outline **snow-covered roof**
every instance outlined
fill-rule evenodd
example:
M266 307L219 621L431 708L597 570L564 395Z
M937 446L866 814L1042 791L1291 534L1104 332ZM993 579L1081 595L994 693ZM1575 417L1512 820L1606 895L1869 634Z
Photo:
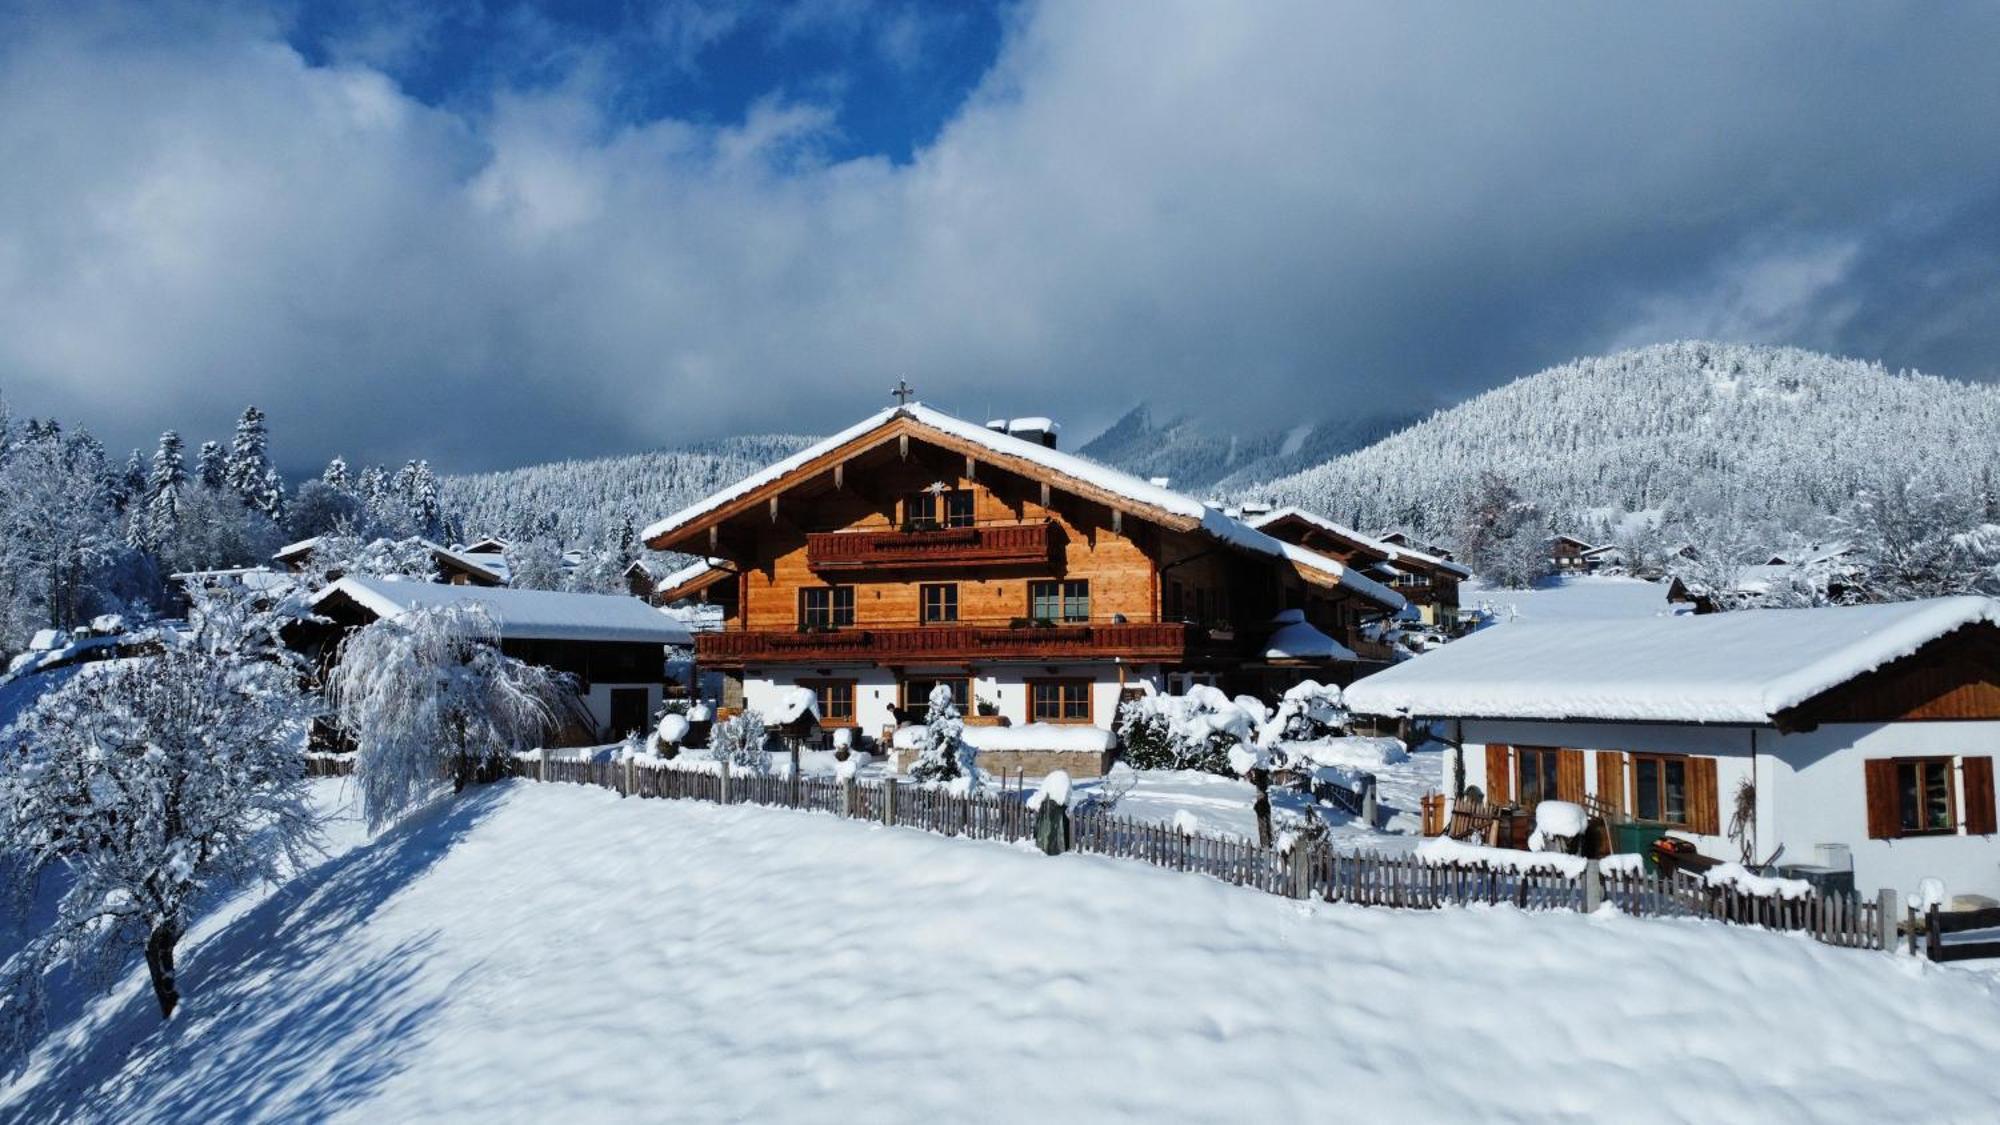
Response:
M652 542L781 480L829 453L903 418L962 441L988 449L994 454L1030 463L1155 514L1164 515L1236 548L1288 561L1354 593L1396 611L1407 604L1399 594L1326 556L1276 539L1199 500L1110 467L951 416L918 403L881 410L858 423L764 469L646 528L641 538Z
M1289 506L1253 516L1247 519L1248 524L1260 530L1287 518L1295 518L1333 536L1348 539L1364 549L1378 553L1390 560L1408 560L1463 577L1471 577L1472 572L1464 566L1409 547L1390 543L1296 506Z
M1380 715L1746 724L1768 725L1781 713L1972 623L2000 624L2000 601L1972 595L1893 604L1805 609L1751 610L1712 615L1545 624L1519 623L1480 632L1353 683L1345 693L1354 710Z
M393 617L418 608L481 604L492 614L503 638L647 643L691 645L693 636L683 623L630 596L459 586L348 575L314 597L315 606L339 593L380 616Z
M477 555L453 549L427 539L419 538L419 542L435 556L455 563L463 568L480 572L504 584L509 578L504 557L497 555ZM325 536L315 536L283 546L271 556L276 561L286 561L309 554L324 540Z
M1273 621L1274 629L1266 644L1264 658L1272 660L1358 661L1358 654L1306 621L1302 610L1290 609L1280 612Z

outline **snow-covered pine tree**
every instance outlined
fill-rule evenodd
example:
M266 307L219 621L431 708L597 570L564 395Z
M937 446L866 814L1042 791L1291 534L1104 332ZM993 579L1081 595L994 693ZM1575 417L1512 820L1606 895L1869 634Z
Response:
M13 892L17 908L59 872L66 883L53 921L13 955L0 999L0 1049L17 1061L43 1032L46 973L63 963L85 970L84 979L107 989L132 951L143 950L161 1015L171 1016L180 999L175 955L196 898L207 887L283 877L312 851L317 823L307 799L300 749L315 706L298 688L297 670L267 652L266 614L246 605L240 613L217 612L204 618L195 643L169 646L152 657L99 664L45 695L0 737L0 844L15 857ZM221 630L243 630L244 636L220 637Z
M118 506L118 514L123 515L143 504L147 490L147 470L145 458L139 449L133 449L124 467L119 490L124 498Z
M188 479L185 465L182 439L176 431L169 430L162 433L151 464L144 505L134 516L129 540L132 546L156 555L179 534L181 501Z
M213 441L204 441L200 447L197 457L196 477L202 487L211 491L221 491L228 485L228 462L220 443Z
M928 698L921 750L908 771L914 780L927 783L948 783L964 778L969 785L977 779L970 759L970 749L963 740L964 724L949 686L938 684Z
M575 687L568 676L502 654L498 627L489 612L475 603L418 609L356 629L342 644L328 687L338 721L357 747L356 772L365 818L376 831L436 794L448 776L456 793L473 781L485 779L513 752L530 749L575 712Z
M350 491L353 486L348 465L342 456L336 455L330 461L319 479L331 488L342 491Z
M282 517L285 497L284 487L269 458L265 414L253 405L246 407L238 422L224 468L226 484L249 508L275 521Z

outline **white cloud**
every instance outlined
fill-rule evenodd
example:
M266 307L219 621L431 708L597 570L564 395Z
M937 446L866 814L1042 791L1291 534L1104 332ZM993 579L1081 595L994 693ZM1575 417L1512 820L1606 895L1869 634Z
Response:
M819 144L840 124L825 106L773 97L721 127L670 118L632 127L603 115L587 70L549 89L500 91L477 113L421 106L359 60L313 68L251 20L141 37L96 24L19 28L0 52L0 347L0 384L24 409L59 412L125 444L165 426L219 433L244 401L259 400L294 450L388 459L427 453L461 466L650 446L747 428L826 430L874 407L896 375L964 412L1052 412L1088 424L1143 396L1276 420L1407 402L1409 379L1448 393L1675 325L1722 333L1842 332L1846 315L1815 295L1851 300L1861 267L1837 249L1881 240L1880 216L1916 202L1946 215L2000 196L2000 116L1984 56L1998 12L1969 13L1959 28L1857 8L1848 20L1727 5L1703 11L1385 8L1336 5L1061 5L1022 9L992 75L913 162L824 161Z

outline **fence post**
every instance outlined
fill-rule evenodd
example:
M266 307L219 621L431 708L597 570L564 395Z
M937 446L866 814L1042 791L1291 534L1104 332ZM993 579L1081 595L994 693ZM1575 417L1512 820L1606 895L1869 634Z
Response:
M624 762L624 787L620 797L635 795L636 791L634 771L635 767L632 759L628 757Z
M892 777L884 780L883 821L885 825L894 825L896 817L897 791L897 780Z
M1587 859L1583 875L1583 913L1595 913L1604 903L1604 889L1602 871L1598 859Z
M1297 841L1288 854L1290 882L1289 889L1290 897L1301 899L1308 898L1311 878L1311 856L1312 846L1304 841Z
M537 760L537 766L536 781L541 782L546 782L548 756L548 750L545 748L540 751L540 755Z
M731 767L729 759L725 757L720 760L720 804L730 804L732 799Z
M1893 956L1897 951L1897 921L1899 914L1898 892L1892 888L1883 888L1878 893L1878 922L1881 934L1882 949Z
M855 813L856 781L851 777L841 779L842 806L841 813L842 817L853 817Z

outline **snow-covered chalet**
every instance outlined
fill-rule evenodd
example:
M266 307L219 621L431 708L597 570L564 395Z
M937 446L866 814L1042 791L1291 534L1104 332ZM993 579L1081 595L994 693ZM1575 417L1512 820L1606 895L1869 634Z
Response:
M876 741L905 721L918 721L935 685L948 686L978 745L982 728L1004 728L984 737L1013 757L995 764L1095 772L1103 767L1120 699L1149 690L1178 692L1194 682L1268 695L1306 676L1344 682L1355 675L1361 626L1404 608L1402 596L1336 559L1265 534L1193 498L1056 449L1058 427L1044 418L975 424L913 402L877 414L645 529L647 546L706 560L661 582L660 601L700 596L722 607L723 628L696 636L697 661L724 676L722 707L772 711L799 686L815 692L820 725Z
M1715 859L1850 872L1858 889L1917 889L1927 877L1942 880L1948 893L2000 897L2000 859L1993 763L2000 750L2000 600L1969 596L1880 605L1733 612L1702 616L1495 626L1352 684L1345 700L1358 713L1436 720L1462 752L1446 764L1446 791L1478 788L1488 803L1531 810L1547 798L1587 804L1609 816L1663 826Z

